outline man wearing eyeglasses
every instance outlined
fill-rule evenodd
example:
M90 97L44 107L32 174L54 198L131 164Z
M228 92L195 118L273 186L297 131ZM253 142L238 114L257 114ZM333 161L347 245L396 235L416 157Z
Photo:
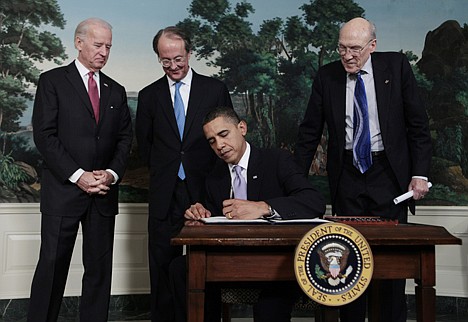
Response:
M218 80L198 74L190 68L191 44L190 39L178 27L168 27L159 31L153 39L153 48L166 75L139 92L136 120L136 134L140 153L150 172L149 203L149 262L151 286L151 321L164 322L174 320L173 306L168 277L168 267L171 261L182 254L182 247L170 245L170 239L178 233L183 225L185 210L192 204L204 200L204 181L207 174L214 164L216 158L205 138L202 129L202 122L205 115L212 109L219 106L232 106L230 95L225 84Z
M417 84L406 55L395 52L376 52L376 41L375 25L362 18L355 18L344 24L340 31L338 49L341 60L324 66L319 70L313 83L311 95L303 121L300 126L295 154L307 175L326 122L328 133L327 169L331 194L332 210L334 214L353 216L373 215L397 220L401 223L407 223L407 207L414 213L415 208L414 201L423 198L428 191L427 177L429 172L431 155L431 141L425 108L417 93ZM379 321L406 322L405 280L399 281L388 281L382 288L384 306L380 308L382 315ZM361 322L365 320L365 295L341 309L341 321ZM396 205L392 202L393 198L409 190L414 190L414 200Z

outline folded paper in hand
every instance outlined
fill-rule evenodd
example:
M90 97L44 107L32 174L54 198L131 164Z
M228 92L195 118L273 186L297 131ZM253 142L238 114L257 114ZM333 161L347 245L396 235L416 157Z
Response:
M402 202L412 197L413 197L413 191L411 190L397 197L393 200L395 204L401 203ZM430 188L432 187L432 183L430 182L428 182L428 187Z

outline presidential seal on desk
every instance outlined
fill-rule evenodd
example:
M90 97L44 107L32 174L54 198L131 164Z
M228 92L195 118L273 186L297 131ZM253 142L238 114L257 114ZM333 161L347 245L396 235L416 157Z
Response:
M370 246L361 233L351 226L339 223L327 223L316 226L306 233L296 247L294 262L296 279L303 291L312 299L320 304L330 306L339 306L347 304L357 299L366 289L370 283L373 271L373 258Z

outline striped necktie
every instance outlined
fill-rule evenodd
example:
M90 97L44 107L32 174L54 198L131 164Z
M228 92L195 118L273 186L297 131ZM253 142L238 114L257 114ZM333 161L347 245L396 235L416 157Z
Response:
M356 85L354 95L354 108L353 117L354 121L353 136L353 163L356 168L358 168L361 173L365 173L369 169L372 164L370 133L369 124L368 107L364 83L361 77L361 72L356 74Z

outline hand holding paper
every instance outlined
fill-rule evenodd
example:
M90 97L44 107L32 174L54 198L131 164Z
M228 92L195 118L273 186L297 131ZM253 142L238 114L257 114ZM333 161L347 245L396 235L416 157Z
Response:
M398 204L412 197L413 195L413 191L411 190L397 197L393 200L395 204ZM432 187L432 183L430 182L428 182L428 187L430 188Z

